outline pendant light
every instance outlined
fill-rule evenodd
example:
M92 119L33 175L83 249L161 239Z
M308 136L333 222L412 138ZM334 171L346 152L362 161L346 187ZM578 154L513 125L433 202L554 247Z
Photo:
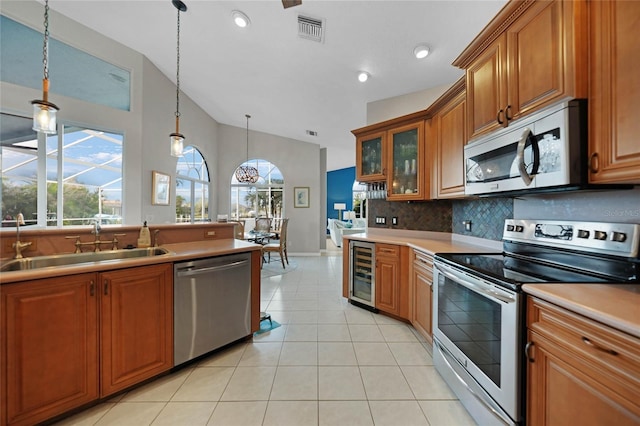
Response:
M257 183L259 176L258 169L252 166L248 165L249 157L249 121L250 115L246 114L245 116L247 121L246 130L247 161L246 163L242 165L236 170L235 175L238 182L243 183Z
M48 0L45 0L44 27L43 63L44 72L43 81L43 100L34 100L31 102L33 106L33 130L47 134L56 134L56 114L59 109L56 105L48 101L49 84L48 65L49 39L49 31L48 26L49 22L49 11Z
M186 4L179 0L172 0L172 3L177 10L177 45L176 87L176 110L175 114L176 122L176 128L175 132L170 134L170 141L171 155L175 157L179 157L183 154L184 142L185 137L179 132L179 124L180 114L179 110L180 102L180 80L179 76L180 72L180 12L185 12L187 8Z

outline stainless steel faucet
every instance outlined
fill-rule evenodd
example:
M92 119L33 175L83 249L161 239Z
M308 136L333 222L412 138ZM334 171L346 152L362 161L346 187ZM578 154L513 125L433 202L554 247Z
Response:
M23 258L22 251L28 247L32 245L32 242L20 242L20 226L25 224L24 217L22 213L18 213L16 217L16 242L12 246L15 250L15 254L14 258L17 259Z
M95 236L96 240L99 240L99 235L102 229L98 220L94 220L93 224L94 226L94 230L91 232L96 235Z

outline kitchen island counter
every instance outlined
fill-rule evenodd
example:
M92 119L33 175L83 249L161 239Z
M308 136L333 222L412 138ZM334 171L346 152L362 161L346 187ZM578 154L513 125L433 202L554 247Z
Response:
M229 254L261 250L261 245L247 242L240 240L228 238L224 239L209 240L167 244L160 246L171 252L166 254L154 256L81 263L62 266L40 268L29 270L2 272L0 276L0 284L6 284L81 273L90 272L96 272L164 263L170 263L187 260L218 256Z

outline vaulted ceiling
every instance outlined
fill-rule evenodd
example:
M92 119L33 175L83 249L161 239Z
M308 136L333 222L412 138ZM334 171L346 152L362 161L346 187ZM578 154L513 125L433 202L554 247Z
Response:
M450 64L504 4L505 0L428 0L406 1L303 0L301 5L284 9L280 0L235 1L183 0L189 9L181 15L181 47L180 80L183 91L218 122L239 127L245 127L245 114L252 114L250 129L320 145L327 148L327 169L332 170L353 166L355 162L354 136L349 131L366 125L366 103L419 91L454 82L463 74ZM143 54L174 82L176 72L176 10L170 0L82 0L54 0L49 3L51 8ZM323 21L324 38L321 43L298 36L298 14ZM243 29L234 25L231 15L233 10L240 10L250 18L250 25ZM418 61L413 55L414 46L426 42L431 48L431 55ZM357 80L358 70L367 71L372 77L364 84ZM308 135L307 130L317 132L317 136Z

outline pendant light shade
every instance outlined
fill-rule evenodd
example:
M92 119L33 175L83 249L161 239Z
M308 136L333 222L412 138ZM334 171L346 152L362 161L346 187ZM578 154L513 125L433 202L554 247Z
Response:
M257 168L254 167L247 164L249 160L249 121L250 115L246 114L245 116L247 121L246 130L247 161L246 163L241 165L235 172L236 179L241 183L256 183L259 178L259 174Z
M179 113L180 101L180 13L186 11L187 7L185 3L179 0L172 0L172 3L177 10L177 46L176 51L177 55L176 66L176 106L175 119L176 117L175 125L176 129L175 132L170 134L170 151L172 156L179 157L183 154L184 142L185 137L180 133L179 129L180 111Z
M48 0L45 0L44 27L43 63L44 74L43 79L43 96L42 100L34 100L31 102L33 106L33 130L47 134L55 134L57 125L56 114L59 109L56 105L48 101L49 84L48 67L49 35L48 25L49 11Z

